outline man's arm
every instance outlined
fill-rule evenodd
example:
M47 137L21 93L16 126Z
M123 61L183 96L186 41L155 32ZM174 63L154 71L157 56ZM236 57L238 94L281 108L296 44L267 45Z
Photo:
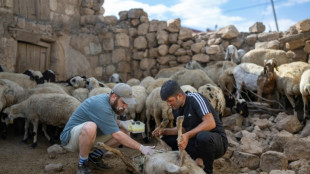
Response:
M153 136L168 135L177 135L178 131L177 133L177 129L176 127L172 128L165 128L161 130L160 129L158 126L152 133Z
M132 138L121 131L118 131L114 133L113 132L112 136L115 140L124 145L130 148L134 149L139 150L139 149L141 145L141 144L134 140Z
M178 144L180 150L184 150L186 147L190 138L191 138L198 134L199 132L204 131L209 131L215 128L216 126L215 121L213 117L212 113L208 113L202 117L202 121L198 126L191 130L187 132L182 135L183 139L183 141Z

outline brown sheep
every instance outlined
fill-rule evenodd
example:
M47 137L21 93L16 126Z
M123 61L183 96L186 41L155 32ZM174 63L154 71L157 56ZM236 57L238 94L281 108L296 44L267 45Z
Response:
M263 74L259 75L257 82L257 88L258 102L261 102L262 100L262 95L264 94L266 95L268 100L272 99L271 98L271 95L274 93L276 81L275 77L275 73L274 69L275 67L277 71L277 68L276 61L273 57L273 59L265 60L264 63L264 69Z

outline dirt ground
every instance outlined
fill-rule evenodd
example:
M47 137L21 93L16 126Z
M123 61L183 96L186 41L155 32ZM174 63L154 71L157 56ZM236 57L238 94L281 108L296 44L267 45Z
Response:
M31 143L29 139L28 144L21 143L23 136L19 135L17 136L9 132L9 134L5 140L0 139L0 174L40 174L46 173L44 170L46 164L53 164L62 163L63 169L58 173L67 174L75 174L77 170L78 153L74 153L70 152L63 154L59 154L53 159L48 158L47 148L51 146L42 133L38 135L38 146L34 149L30 148ZM125 174L127 173L125 164L121 160L120 158L114 155L107 155L104 159L105 162L109 164L112 168L107 170L99 171L94 169L93 172L96 174ZM228 161L224 162L217 161L214 165L214 174L231 174L238 173L236 169L230 166ZM130 157L138 156L141 152L124 147L118 149L126 155ZM136 139L141 143L139 136ZM60 144L59 140L55 143Z

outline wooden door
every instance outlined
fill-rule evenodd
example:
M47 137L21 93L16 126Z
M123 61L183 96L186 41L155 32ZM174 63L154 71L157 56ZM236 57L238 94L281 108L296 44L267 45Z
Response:
M29 69L38 70L42 72L43 72L48 69L49 69L50 63L50 49L49 44L43 42L39 45L37 45L25 42L20 42L19 40L18 45L18 47L16 63L16 69L15 67L16 72L22 73L26 70Z

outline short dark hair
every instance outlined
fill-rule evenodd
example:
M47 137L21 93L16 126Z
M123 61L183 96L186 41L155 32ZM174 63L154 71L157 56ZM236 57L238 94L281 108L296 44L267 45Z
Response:
M184 94L184 93L181 88L179 84L174 80L169 80L165 82L162 86L160 91L160 95L162 100L165 101L169 98L167 97L175 96L180 93L183 94Z

